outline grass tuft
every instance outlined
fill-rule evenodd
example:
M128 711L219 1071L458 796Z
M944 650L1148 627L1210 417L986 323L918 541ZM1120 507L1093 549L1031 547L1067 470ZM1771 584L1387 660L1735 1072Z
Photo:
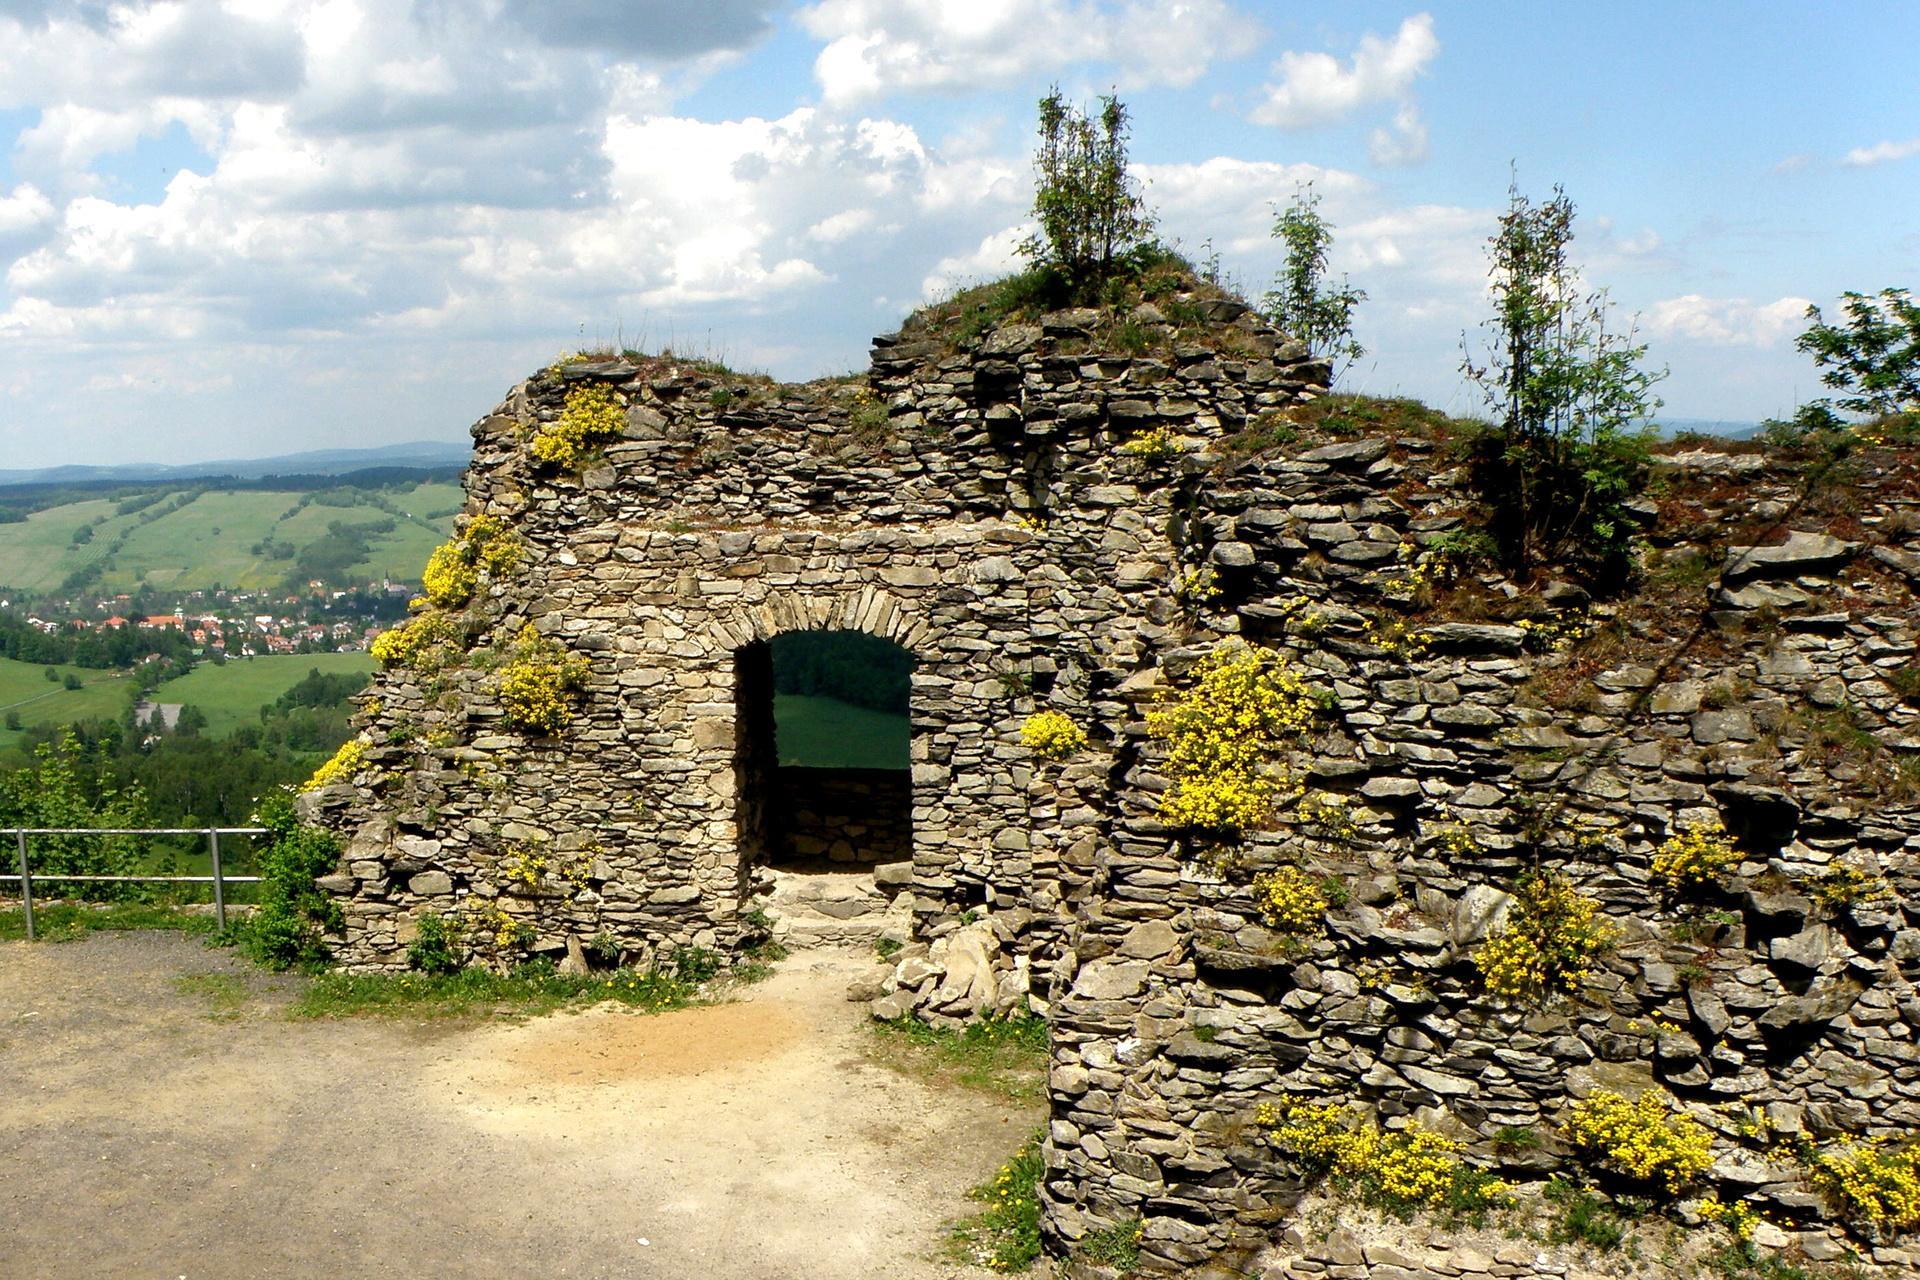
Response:
M74 941L94 933L151 930L169 931L208 936L214 932L213 916L184 911L176 906L146 903L91 904L63 902L36 903L34 914L37 939L56 943ZM0 942L25 939L24 912L17 907L0 912Z
M583 976L560 975L547 962L533 962L504 975L476 967L445 975L325 973L317 976L288 1012L295 1019L377 1016L440 1018L538 1015L566 1007L612 1000L650 1013L685 1007L698 1002L698 984L662 971L621 970L610 974Z
M874 1022L882 1059L892 1066L1016 1102L1034 1101L1044 1096L1048 1043L1046 1022L1033 1014L1023 1013L1008 1017L974 1020L957 1029L936 1026L908 1017L889 1023Z
M1041 1133L1035 1133L989 1181L970 1190L969 1197L983 1205L980 1211L957 1225L950 1235L954 1257L1002 1273L1025 1271L1041 1254L1039 1187L1045 1173Z

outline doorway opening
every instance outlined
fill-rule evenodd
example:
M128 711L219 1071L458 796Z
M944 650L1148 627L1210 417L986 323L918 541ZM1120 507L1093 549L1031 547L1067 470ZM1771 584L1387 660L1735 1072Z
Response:
M875 865L908 861L913 853L910 690L914 659L909 651L890 641L858 631L793 631L745 647L736 653L736 761L740 777L738 826L745 863L792 870L869 870Z

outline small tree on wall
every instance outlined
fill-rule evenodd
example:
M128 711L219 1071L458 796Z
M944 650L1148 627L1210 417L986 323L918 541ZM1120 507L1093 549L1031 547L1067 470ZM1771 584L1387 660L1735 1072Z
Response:
M1276 328L1306 343L1313 354L1343 369L1365 353L1353 335L1353 316L1358 304L1367 298L1365 291L1353 288L1343 275L1336 289L1327 279L1333 228L1317 210L1321 200L1310 182L1299 185L1291 202L1277 218L1271 234L1285 243L1286 259L1265 299L1264 313Z
M1825 397L1801 406L1790 423L1769 423L1769 435L1787 444L1820 437L1842 452L1853 440L1876 443L1892 439L1911 440L1920 423L1920 306L1905 288L1887 288L1872 296L1850 291L1842 296L1840 318L1830 323L1818 306L1809 306L1805 314L1811 325L1796 339L1795 348L1813 357L1825 385L1841 393L1836 401ZM1857 420L1851 423L1840 414L1853 414Z
M1489 249L1495 315L1485 325L1491 336L1484 354L1466 354L1461 370L1484 394L1496 425L1480 443L1474 471L1491 510L1490 527L1510 568L1522 571L1544 561L1576 561L1599 579L1620 580L1629 571L1633 520L1625 506L1644 485L1648 464L1646 419L1661 403L1651 390L1666 374L1642 367L1647 347L1635 341L1631 324L1624 334L1608 329L1611 303L1604 291L1587 291L1570 256L1575 208L1560 187L1549 201L1535 205L1514 186Z
M1038 266L1056 268L1075 291L1092 288L1107 277L1124 254L1150 241L1153 224L1127 162L1128 115L1125 106L1112 94L1101 97L1098 115L1090 116L1066 101L1057 87L1040 100L1034 212L1039 230L1022 244L1021 252Z

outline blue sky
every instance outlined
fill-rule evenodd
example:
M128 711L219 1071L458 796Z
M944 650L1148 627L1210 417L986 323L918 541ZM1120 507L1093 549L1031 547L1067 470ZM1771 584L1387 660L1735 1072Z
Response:
M1311 179L1336 227L1335 266L1368 292L1350 386L1475 408L1457 373L1462 338L1485 314L1484 246L1512 170L1533 196L1562 182L1580 210L1575 256L1650 344L1670 416L1750 421L1818 392L1810 365L1791 346L1807 303L1920 280L1920 101L1908 88L1920 13L1912 4L1282 4L1267 0L427 0L0 0L0 467L134 460L178 461L421 438L455 439L518 378L562 349L609 339L709 353L794 378L862 367L868 339L921 301L1008 268L1027 213L1032 102L1051 82L1084 99L1116 87L1135 113L1134 157L1164 234L1192 250L1210 240L1231 276L1257 293L1276 269L1271 206Z

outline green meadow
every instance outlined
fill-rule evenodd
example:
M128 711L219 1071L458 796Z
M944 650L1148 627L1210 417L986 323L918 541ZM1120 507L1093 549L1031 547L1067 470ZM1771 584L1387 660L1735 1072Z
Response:
M49 724L60 724L86 719L117 719L127 705L130 687L123 672L61 666L43 666L0 657L0 717L17 716L22 729L14 730L3 727L10 721L0 718L0 747L10 746L21 738L23 730ZM66 689L63 678L70 674L84 682L81 689ZM51 670L56 678L50 682L45 676Z
M376 664L367 653L331 653L270 655L198 666L190 672L160 685L154 696L155 702L191 704L207 715L206 733L217 738L244 724L258 724L260 707L271 703L315 669L327 674L354 673L372 674Z

